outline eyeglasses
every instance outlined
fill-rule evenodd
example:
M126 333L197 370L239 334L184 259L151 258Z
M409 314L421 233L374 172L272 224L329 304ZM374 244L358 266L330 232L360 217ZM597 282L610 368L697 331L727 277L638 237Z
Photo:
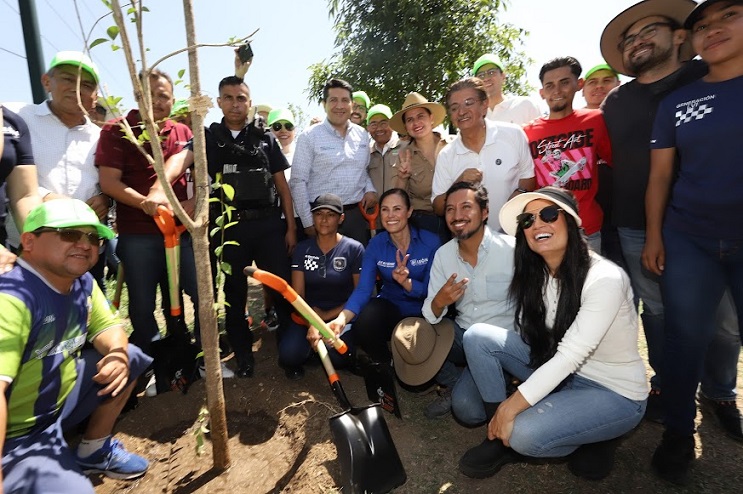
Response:
M387 120L382 120L380 121L375 121L368 124L368 128L373 130L374 129L378 128L385 129L389 127L389 121Z
M617 46L620 52L626 51L629 47L633 46L636 41L646 41L656 36L659 26L665 26L670 27L673 25L669 22L655 22L657 23L652 23L645 27L636 34L634 35L626 36Z
M481 79L489 78L493 77L499 73L500 71L497 69L490 69L490 70L478 72L475 76Z
M97 232L86 232L74 229L56 228L41 228L34 231L37 233L45 233L49 232L57 234L63 242L70 243L78 243L84 236L91 245L98 246L102 245L103 240Z
M356 112L360 112L363 110L364 114L365 113L369 110L363 105L357 104L353 104L353 111Z
M537 213L540 219L545 223L553 223L559 218L559 212L564 210L556 206L546 206ZM524 230L531 228L536 220L536 214L531 212L525 212L517 215L517 222L519 227Z
M466 110L470 108L479 102L484 101L479 99L472 98L468 98L460 105L455 103L449 106L448 110L450 114L456 114L460 109L461 106Z
M288 122L283 123L279 122L275 122L271 127L274 132L278 132L282 130L282 127L286 129L286 130L290 132L294 129L294 125L292 123Z

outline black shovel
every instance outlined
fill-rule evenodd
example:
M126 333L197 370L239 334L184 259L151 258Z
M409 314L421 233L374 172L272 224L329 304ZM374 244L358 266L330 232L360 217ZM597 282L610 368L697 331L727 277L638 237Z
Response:
M407 477L379 404L375 404L364 407L352 407L343 389L338 376L330 360L324 343L321 339L316 347L327 374L331 388L344 412L334 416L329 419L333 439L336 446L343 480L343 493L367 494L385 493L405 483ZM281 278L265 271L247 267L243 272L279 292L319 331L323 337L329 339L341 353L346 353L345 345L327 326L308 304Z
M361 407L353 407L347 397L329 357L324 343L320 340L317 345L317 350L327 374L331 388L339 404L345 411L329 419L332 436L336 447L343 480L343 492L358 494L386 493L406 482L406 474L384 418L382 409L379 403Z

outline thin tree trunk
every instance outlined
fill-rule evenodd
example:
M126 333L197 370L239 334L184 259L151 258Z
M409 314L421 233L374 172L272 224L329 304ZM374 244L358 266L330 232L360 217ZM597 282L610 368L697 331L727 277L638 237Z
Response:
M194 141L196 204L196 222L197 228L191 231L197 273L199 304L199 317L206 372L206 385L210 422L214 468L218 470L226 470L231 464L229 449L224 396L219 354L218 329L214 298L212 272L209 264L208 215L208 184L204 129L204 117L208 108L200 108L192 114ZM191 95L194 99L201 96L193 10L192 0L183 0L187 43L190 48L188 52Z

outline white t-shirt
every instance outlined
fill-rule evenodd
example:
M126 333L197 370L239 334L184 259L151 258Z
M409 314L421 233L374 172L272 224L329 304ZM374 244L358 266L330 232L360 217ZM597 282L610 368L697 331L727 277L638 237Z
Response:
M476 153L464 146L461 139L461 135L457 135L450 145L443 148L437 157L432 186L432 202L438 196L445 193L448 189L467 168L478 168L483 173L483 184L488 192L490 213L487 224L493 232L501 232L497 213L517 188L519 180L535 177L534 164L529 149L526 135L520 126L502 122L496 122L486 119L486 141L480 152Z
M532 100L527 97L519 96L510 96L496 106L492 109L488 108L487 118L496 121L507 122L519 125L524 125L541 116L539 108Z

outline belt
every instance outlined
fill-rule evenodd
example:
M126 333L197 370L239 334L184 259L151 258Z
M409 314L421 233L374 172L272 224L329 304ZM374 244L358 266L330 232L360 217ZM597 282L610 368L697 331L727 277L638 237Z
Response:
M358 207L358 203L354 203L347 205L343 205L344 212Z
M246 220L252 220L266 218L276 215L277 217L279 214L278 208L272 207L267 208L255 209L238 209L233 212L233 217L239 221Z

